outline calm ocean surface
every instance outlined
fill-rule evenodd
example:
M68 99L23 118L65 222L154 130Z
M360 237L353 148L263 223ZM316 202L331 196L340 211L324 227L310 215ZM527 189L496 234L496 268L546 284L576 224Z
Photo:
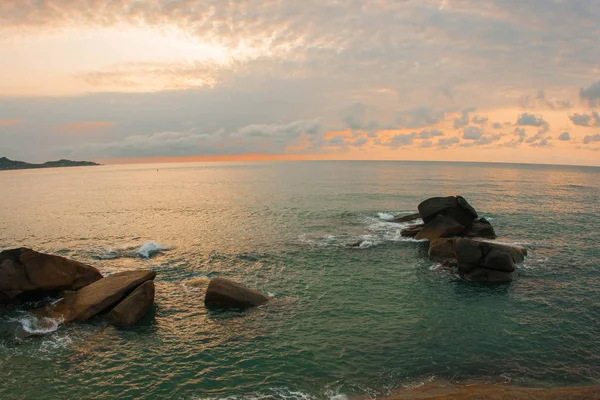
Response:
M23 336L23 329L35 332L36 321L26 307L0 309L0 399L42 398L49 399L145 398L204 399L324 399L384 395L395 389L433 380L508 382L528 386L562 386L600 383L600 168L486 164L387 162L282 162L278 163L212 163L108 166L0 172L0 250L24 246L90 263L105 273L146 268L157 271L155 309L134 330L107 328L102 320L58 326L56 331L37 336ZM385 221L392 214L413 211L421 200L432 196L461 194L495 226L500 241L525 245L531 253L510 285L491 287L466 283L426 258L426 244L399 237L400 226ZM204 287L189 286L193 278L228 277L277 297L270 305L243 313L209 313L203 306ZM361 248L345 248L345 244L365 240Z

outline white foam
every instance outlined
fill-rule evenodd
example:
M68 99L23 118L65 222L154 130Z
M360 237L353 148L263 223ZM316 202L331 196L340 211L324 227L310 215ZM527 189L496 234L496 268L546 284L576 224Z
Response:
M44 335L49 334L56 331L63 322L63 319L55 319L46 317L38 318L32 315L28 315L28 316L14 320L20 323L24 331L31 335Z
M49 340L44 340L40 346L39 351L45 353L51 353L57 350L62 349L68 348L73 342L69 336L65 335L66 336L54 336Z
M160 244L156 242L151 242L144 243L140 246L136 253L141 257L146 259L150 258L154 255L162 252L163 251L171 250L172 247Z
M394 219L395 216L393 214L382 212L377 212L378 216L380 219L388 221Z

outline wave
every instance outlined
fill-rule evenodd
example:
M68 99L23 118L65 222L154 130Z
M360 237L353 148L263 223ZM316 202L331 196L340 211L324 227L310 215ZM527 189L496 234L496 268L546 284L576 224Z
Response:
M121 258L136 258L138 257L148 259L156 255L161 254L166 251L173 250L174 247L158 243L153 241L148 241L139 246L131 246L115 249L100 249L99 254L95 254L94 258L105 260L111 260Z
M401 236L401 230L415 223L415 222L398 223L390 221L396 214L385 212L378 212L374 214L360 214L356 217L361 227L362 232L346 233L330 233L319 236L310 236L305 233L298 236L299 242L304 245L308 245L318 247L342 247L352 249L367 249L391 242L412 242L414 243L426 241L425 239L419 240L409 237L405 237ZM348 228L349 232L356 231L356 227Z
M151 257L164 251L172 250L171 246L167 246L154 242L147 242L142 244L138 250L137 249L137 254L141 257L146 259Z
M21 325L22 330L25 334L25 336L40 336L49 334L57 331L62 323L64 322L63 319L57 319L46 317L38 317L32 314L26 314L25 316L14 318L7 318L7 321L16 322Z

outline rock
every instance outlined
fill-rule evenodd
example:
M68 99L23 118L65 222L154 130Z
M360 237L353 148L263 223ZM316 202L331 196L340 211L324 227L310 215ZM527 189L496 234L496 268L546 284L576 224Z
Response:
M462 238L437 238L430 243L429 254L431 258L442 260L456 260L459 273L463 278L470 281L496 283L508 282L512 280L512 274L515 270L515 264L524 261L527 251L524 247L505 245L496 243Z
M129 295L114 307L107 315L107 320L114 325L122 327L125 327L133 325L145 315L151 307L154 301L155 289L153 280L148 280L140 285Z
M494 239L497 237L493 227L485 218L479 218L474 221L470 228L463 233L463 237L479 237L483 238Z
M459 235L465 228L465 227L450 217L442 215L437 215L426 224L415 237L416 240L426 239L430 241L442 237L451 237Z
M262 305L268 302L270 298L260 292L250 289L230 280L221 278L216 278L211 280L208 286L205 298L205 306L210 309L245 309Z
M52 295L64 290L77 290L103 278L101 273L95 268L85 264L58 256L40 253L27 248L19 248L0 252L0 303L5 303L15 300L18 296L27 294Z
M350 247L360 247L362 243L362 241L358 241L358 242L351 243L346 246Z
M97 281L75 292L66 293L62 301L58 302L56 305L47 307L45 312L55 318L63 318L64 322L69 322L74 320L83 321L87 320L99 313L107 310L119 303L139 286L145 282L154 279L156 275L155 271L147 270L139 270L117 273L113 274Z
M391 220L388 222L400 223L404 223L413 221L418 219L422 217L419 213L415 213L413 214L412 214L396 216Z
M415 224L401 230L401 236L406 237L415 237L421 230L425 225L426 224Z
M418 205L418 210L425 224L429 222L438 215L443 215L451 217L457 222L466 227L470 227L474 219L478 218L478 214L462 196L449 196L447 197L436 197L425 200Z
M454 239L450 238L438 238L430 242L428 257L440 260L456 260L456 255L454 249Z
M515 264L523 261L527 253L526 249L518 246L512 246L482 241L477 241L469 239L457 238L454 242L454 248L460 274L466 279L475 281L502 282L509 281L508 277L515 269Z

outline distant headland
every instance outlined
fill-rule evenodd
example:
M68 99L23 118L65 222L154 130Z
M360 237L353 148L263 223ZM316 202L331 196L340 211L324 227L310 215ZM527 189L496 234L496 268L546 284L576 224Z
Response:
M37 164L29 163L21 161L17 161L11 160L5 157L0 157L0 170L13 170L26 169L47 168L64 167L87 166L96 166L101 165L95 162L85 161L74 161L63 159L56 161L48 161L42 164Z

